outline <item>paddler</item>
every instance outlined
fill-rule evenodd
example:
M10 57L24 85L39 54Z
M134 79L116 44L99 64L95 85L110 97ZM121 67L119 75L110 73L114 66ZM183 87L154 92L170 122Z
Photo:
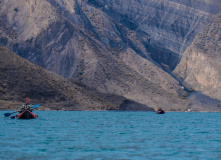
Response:
M20 112L25 111L23 110L27 110L32 111L31 107L30 100L31 99L27 98L26 97L25 102L20 108Z

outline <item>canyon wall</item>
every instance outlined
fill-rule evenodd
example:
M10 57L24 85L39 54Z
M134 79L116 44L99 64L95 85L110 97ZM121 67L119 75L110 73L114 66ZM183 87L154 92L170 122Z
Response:
M97 0L0 0L0 43L13 51L22 57L27 59L32 62L71 80L78 81L87 85L103 93L110 93L120 95L132 100L149 106L153 108L164 106L168 110L187 110L189 102L185 97L188 95L187 91L171 73L180 61L184 51L193 41L195 37L206 23L211 21L218 12L220 7L219 0L213 0L209 2L204 0L197 1L193 0L184 1L174 0L141 1L137 0L108 1Z
M209 96L213 98L221 100L221 90L220 92L221 84L221 17L219 13L215 19L212 22L207 24L202 31L198 34L190 47L186 50L180 63L174 71L175 75L180 78L181 82L185 85L194 90L200 91L204 94Z

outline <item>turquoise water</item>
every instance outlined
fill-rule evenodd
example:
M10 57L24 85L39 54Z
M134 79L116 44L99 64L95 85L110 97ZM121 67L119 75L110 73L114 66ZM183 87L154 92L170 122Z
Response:
M108 112L104 111L98 112L76 111L35 111L39 115L39 119L25 120L21 120L5 118L3 114L9 111L0 111L1 116L2 114L0 129L0 160L14 159L19 160L37 159L46 160L50 159L61 160L84 159L88 160L97 159L105 160L114 159L118 160L127 159L154 159L158 160L171 159L178 160L193 159L200 160L205 159L212 160L221 159L221 113L184 113L168 112L163 115L158 115L153 112Z

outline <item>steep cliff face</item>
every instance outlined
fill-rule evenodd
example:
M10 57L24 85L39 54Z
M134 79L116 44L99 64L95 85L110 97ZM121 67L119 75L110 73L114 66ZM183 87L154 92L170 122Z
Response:
M211 24L207 24L202 31L196 37L194 41L190 47L186 50L180 63L177 67L174 72L181 80L184 84L191 87L195 90L200 91L204 94L217 99L221 100L221 89L220 91L221 85L221 17L219 13Z
M139 54L145 57L150 57L163 66L165 65L169 66L169 69L174 69L179 62L180 58L185 50L192 42L197 33L201 30L202 26L215 14L217 14L220 7L220 2L217 0L213 0L209 2L205 0L186 0L182 1L178 0L172 0L142 1L138 0L118 1L112 0L108 1L102 0L84 0L88 3L98 8L107 14L115 24L120 25L117 29L120 31L123 42L128 43L129 46Z
M35 65L13 53L1 45L0 46L0 109L17 109L22 103L26 97L30 98L33 104L36 103L41 103L41 106L39 108L43 109L64 110L129 110L138 110L153 111L153 108L151 108L142 104L129 100L124 97L118 95L108 94L101 93L86 86L75 82L70 81L52 72L45 70L39 66ZM127 103L127 106L124 104Z
M2 0L0 4L0 43L6 46L19 55L39 65L64 77L80 81L103 92L119 94L140 103L146 104L154 108L160 106L166 106L168 110L173 109L179 109L186 110L188 103L184 98L187 94L182 88L177 81L162 69L170 71L177 65L184 50L192 41L194 37L208 18L218 11L218 1L213 1L209 2L201 0L196 2L194 1L143 1L134 0L126 1L78 0L31 0L27 1L23 0Z

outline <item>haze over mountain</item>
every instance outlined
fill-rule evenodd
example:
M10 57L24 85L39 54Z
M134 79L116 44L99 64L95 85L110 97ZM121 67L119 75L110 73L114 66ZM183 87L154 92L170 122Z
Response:
M178 0L157 0L153 1L125 0L122 1L84 0L0 0L0 43L19 55L42 67L58 74L66 78L83 83L103 93L111 93L120 95L137 102L154 108L163 106L167 110L186 110L189 108L191 101L185 98L188 94L189 86L185 85L185 91L180 83L170 72L175 69L187 47L192 43L195 37L201 30L206 23L211 21L219 11L220 5L219 0L213 0L209 1L203 0L186 0L182 1Z

